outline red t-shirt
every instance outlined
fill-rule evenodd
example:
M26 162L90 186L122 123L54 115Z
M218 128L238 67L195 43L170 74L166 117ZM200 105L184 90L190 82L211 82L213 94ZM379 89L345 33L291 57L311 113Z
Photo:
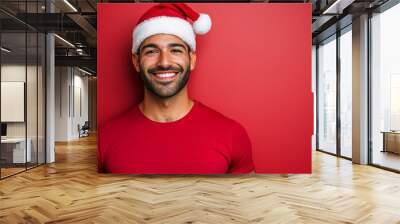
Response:
M251 145L249 138L244 128L238 123L224 116L218 112L196 101L188 114L184 117L176 121L163 123L150 120L143 114L137 106L109 124L105 126L100 137L99 172L147 174L209 174L232 173L247 173L254 170Z

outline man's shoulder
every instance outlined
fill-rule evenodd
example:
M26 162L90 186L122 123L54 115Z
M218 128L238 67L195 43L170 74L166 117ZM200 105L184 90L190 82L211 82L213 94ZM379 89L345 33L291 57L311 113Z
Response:
M109 121L104 124L103 129L105 132L110 131L122 128L126 126L129 126L137 120L139 116L138 111L139 110L135 107L133 107L113 118Z
M222 125L225 127L235 128L239 128L243 126L240 123L235 120L208 106L200 102L197 102L202 115L202 119L207 122L211 122L214 124Z

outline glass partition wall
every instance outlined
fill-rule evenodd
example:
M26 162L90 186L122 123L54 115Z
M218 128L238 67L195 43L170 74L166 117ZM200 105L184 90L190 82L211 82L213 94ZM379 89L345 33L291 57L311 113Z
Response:
M340 151L341 156L348 158L352 158L352 38L351 25L341 31L340 42L339 56L340 79L340 86L339 90L340 98Z
M369 43L368 49L369 53L369 90L368 94L369 106L368 114L369 118L368 125L369 143L368 164L400 173L400 65L399 61L400 55L400 33L398 27L400 19L400 4L395 1L389 1L372 11L369 17L369 31L368 35ZM352 63L352 34L350 25L342 30L338 31L335 36L323 41L317 45L317 95L317 149L349 159L352 157Z
M317 150L349 159L352 157L352 78L352 43L351 24L318 44L316 53L317 73L317 136Z
M0 151L0 177L1 179L37 166L41 164L45 163L45 34L17 19L20 16L27 13L38 13L42 8L43 2L39 1L19 1L18 4L14 5L8 1L6 6L17 6L20 11L15 14L8 13L2 9L0 12L0 43L1 49L0 64L1 68L0 78L1 84L0 88L1 92L0 103L1 138ZM0 7L7 3L2 2Z
M336 81L337 77L336 70L336 37L335 35L320 43L317 51L318 65L318 134L318 149L324 151L334 154L336 154L336 139L337 141L336 135L337 131L336 126Z
M400 19L400 4L398 4L380 13L373 14L371 21L371 81L370 85L371 89L370 108L370 119L371 123L370 128L371 147L370 152L370 162L374 165L400 172L400 65L399 61L400 43L400 33L398 27Z

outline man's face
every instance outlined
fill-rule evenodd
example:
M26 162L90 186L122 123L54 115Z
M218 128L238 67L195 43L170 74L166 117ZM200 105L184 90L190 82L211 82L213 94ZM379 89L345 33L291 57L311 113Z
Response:
M168 98L174 96L182 90L186 85L189 78L190 71L194 69L196 57L195 53L191 52L187 45L179 38L173 35L161 34L157 34L149 37L143 41L137 54L133 54L133 63L136 69L140 74L146 88L155 95L161 98Z

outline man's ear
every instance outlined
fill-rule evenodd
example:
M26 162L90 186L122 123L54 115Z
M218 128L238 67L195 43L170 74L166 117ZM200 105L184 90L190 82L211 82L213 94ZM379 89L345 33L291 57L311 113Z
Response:
M135 53L132 53L132 62L134 66L136 71L139 72L140 70L139 56Z
M190 54L190 60L191 58L190 63L190 69L191 71L194 70L196 63L197 56L196 53L191 51Z

